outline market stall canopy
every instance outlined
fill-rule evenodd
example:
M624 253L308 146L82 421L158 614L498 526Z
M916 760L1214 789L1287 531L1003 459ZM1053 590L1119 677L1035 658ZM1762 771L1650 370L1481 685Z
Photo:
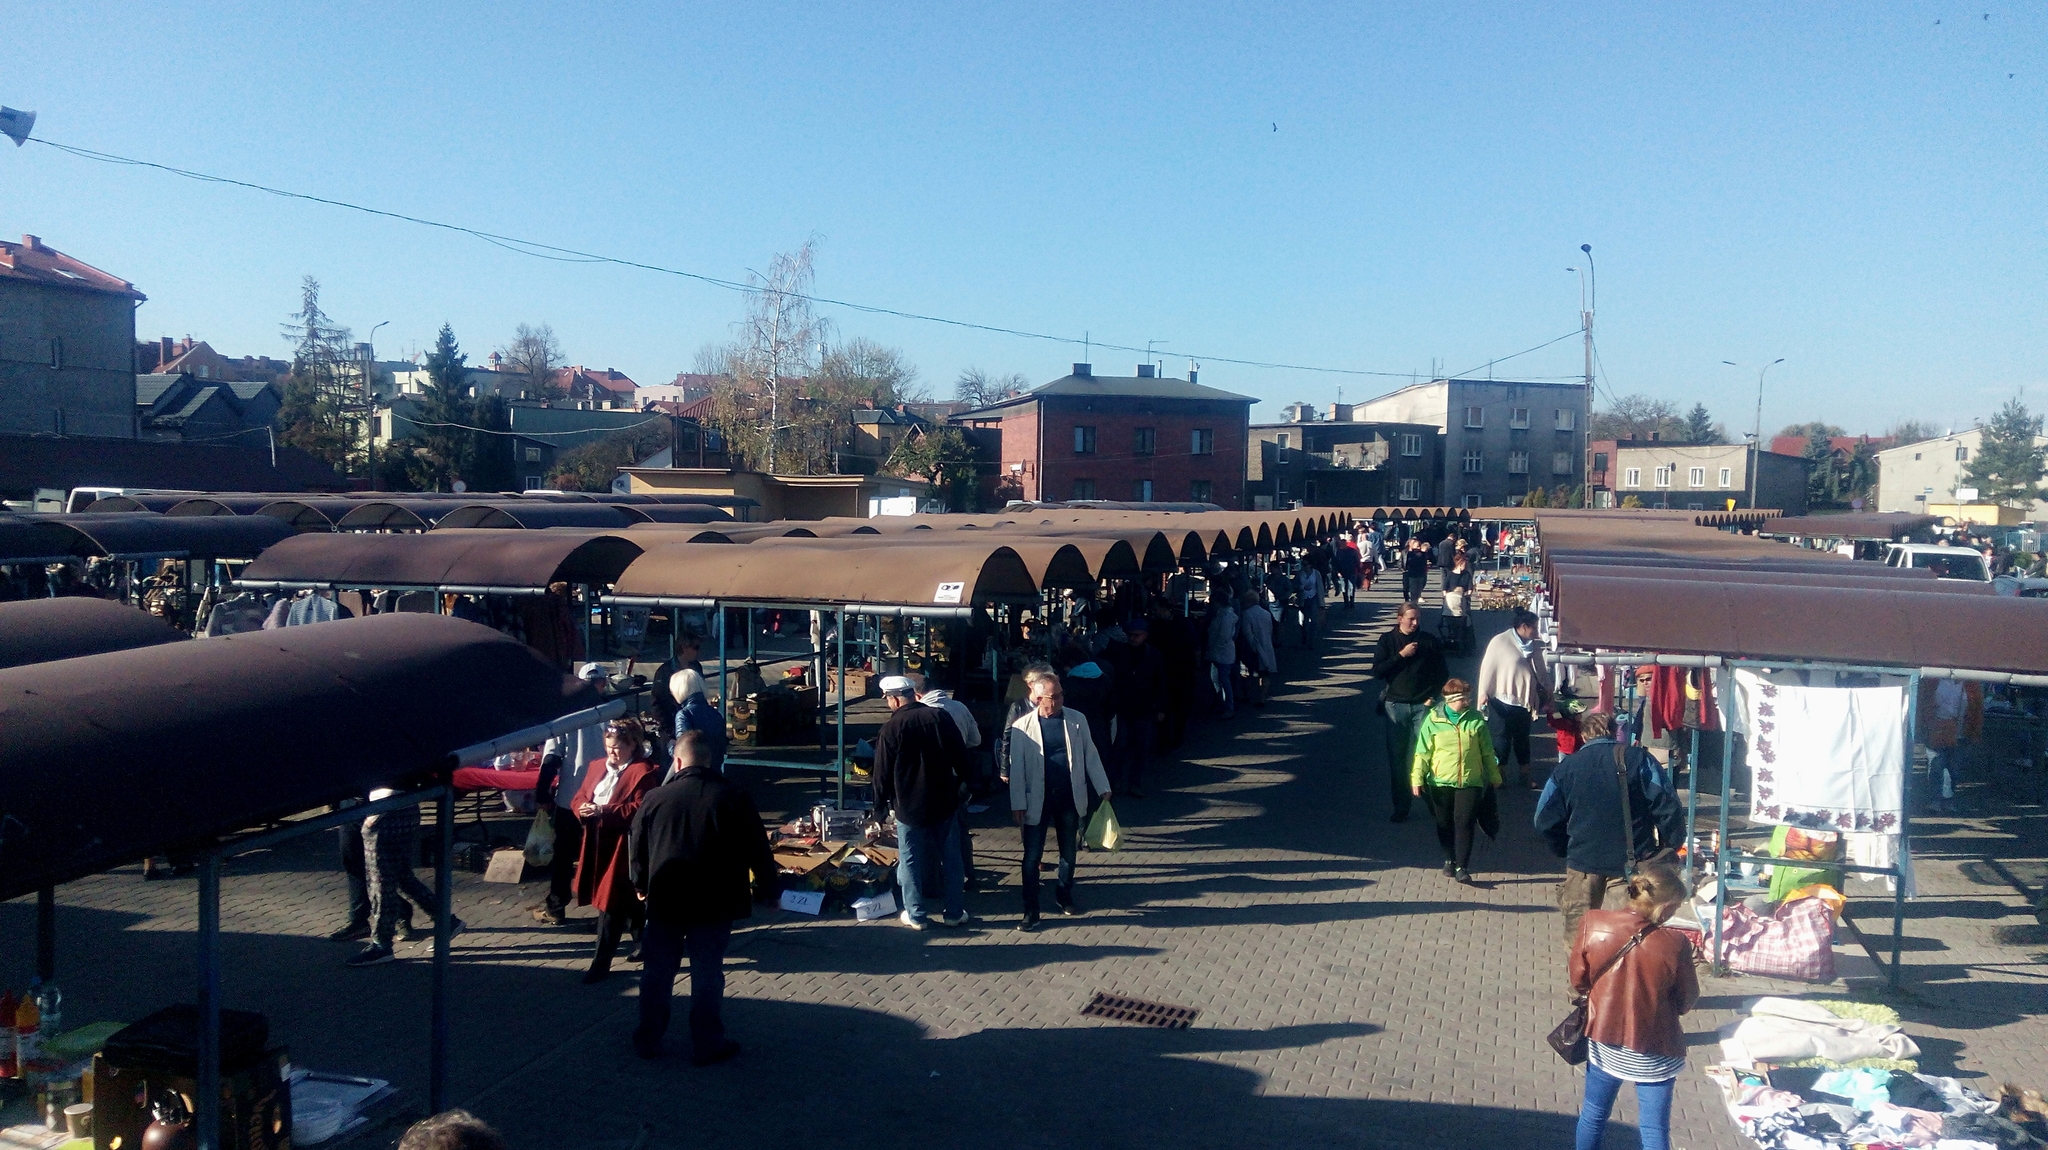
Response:
M1092 589L1099 578L1135 578L1140 574L1136 555L1128 544L1116 539L1067 539L1025 534L1005 535L995 540L981 535L974 539L984 550L1000 545L1015 552L1039 589ZM779 538L757 540L755 547L782 547L843 553L851 549L877 549L903 554L913 549L961 547L961 539L953 533L933 531L874 537L851 536L834 539Z
M1918 531L1923 531L1940 523L1940 516L1905 512L1853 512L1833 515L1811 515L1771 519L1759 525L1758 534L1787 537L1898 541Z
M297 531L334 531L338 522L348 514L364 505L364 501L341 496L315 496L281 499L261 506L253 513L283 520Z
M412 786L441 776L453 752L599 703L593 689L563 675L522 643L476 623L432 614L391 614L95 655L0 671L0 827L0 900L187 847L236 830L366 794L374 788Z
M87 597L65 597L0 603L0 669L181 641L187 637L154 616L126 604Z
M641 543L624 534L567 529L520 531L488 529L446 529L407 534L310 533L293 536L269 548L242 572L237 585L266 588L451 588L535 591L557 582L600 585L611 583L644 551Z
M83 508L80 513L95 514L126 512L147 512L162 513L181 502L194 497L195 492L154 492L104 496Z
M2048 674L2048 601L1990 595L1926 593L1918 590L1766 585L1702 579L1676 584L1669 579L1573 575L1562 589L1571 606L1558 614L1559 644L1568 648L1912 667L1929 667L2029 675Z
M273 503L294 498L290 493L215 493L186 498L164 511L167 515L178 516L248 515L255 514Z
M473 504L444 511L434 520L433 530L476 528L499 529L536 529L563 527L616 530L637 522L649 522L653 519L637 509L604 504L505 500L496 502Z
M151 512L108 513L46 516L40 519L65 531L63 554L79 557L102 557L129 559L247 559L294 533L290 525L268 518L216 517L173 517Z
M435 497L404 497L355 502L343 516L335 521L335 529L344 531L373 530L423 531L435 525L441 517L462 509L503 502L507 497L484 497L439 496Z
M1561 614L1577 606L1567 602L1567 592L1577 578L1636 578L1688 583L1704 580L1775 586L1831 587L1845 589L1890 590L1940 594L1995 595L1992 584L1975 580L1937 579L1927 569L1897 569L1866 563L1847 568L1782 570L1767 561L1716 563L1695 561L1603 563L1566 557L1556 564L1549 594L1555 609Z
M1019 553L997 541L968 536L944 545L833 546L824 539L803 547L794 539L743 547L661 543L633 562L615 583L615 594L622 600L694 600L816 604L823 608L844 605L962 608L996 600L1033 600L1039 590Z
M726 524L735 522L733 516L722 508L703 504L633 503L629 504L611 504L629 512L641 515L654 522L677 524Z

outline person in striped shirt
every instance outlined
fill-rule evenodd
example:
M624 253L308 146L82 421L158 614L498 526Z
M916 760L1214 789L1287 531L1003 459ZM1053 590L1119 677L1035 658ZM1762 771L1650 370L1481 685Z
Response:
M1686 1067L1686 1043L1679 1017L1691 1010L1700 996L1690 943L1681 933L1661 928L1689 896L1677 864L1661 858L1641 863L1627 883L1628 906L1620 910L1589 910L1583 918L1567 964L1572 990L1586 998L1588 1053L1585 1090L1575 1139L1578 1150L1598 1150L1613 1105L1623 1083L1635 1083L1643 1150L1668 1150L1670 1113L1676 1076Z

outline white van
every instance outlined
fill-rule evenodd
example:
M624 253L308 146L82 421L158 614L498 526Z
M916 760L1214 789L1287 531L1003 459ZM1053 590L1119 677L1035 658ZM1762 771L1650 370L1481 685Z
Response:
M1991 576L1985 557L1975 550L1949 546L1918 544L1890 544L1884 561L1887 566L1926 569L1936 569L1938 578L1991 582Z

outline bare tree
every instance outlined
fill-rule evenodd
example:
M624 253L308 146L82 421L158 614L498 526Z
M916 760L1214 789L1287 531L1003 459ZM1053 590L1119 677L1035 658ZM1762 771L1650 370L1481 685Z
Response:
M785 385L808 378L827 328L812 309L810 294L814 280L814 240L807 240L796 252L776 254L766 275L752 273L747 312L731 363L738 390L764 398L767 420L759 453L770 473L777 471L777 446L785 427Z
M1653 432L1664 440L1683 441L1686 433L1686 425L1674 403L1636 394L1619 397L1609 410L1594 413L1589 423L1589 436L1593 439L1648 439Z
M559 394L554 381L554 374L564 363L564 356L551 326L545 323L535 326L522 323L516 326L514 339L499 352L505 371L522 377L527 381L526 392L535 398L554 398Z
M700 346L694 356L691 369L694 374L713 376L733 374L732 364L737 352L736 344L707 342Z
M985 407L1012 397L1029 389L1029 380L1019 372L1001 376L995 376L977 367L971 366L962 370L955 382L956 397L977 407Z
M1918 442L1937 437L1940 433L1933 423L1913 418L1906 418L1894 422L1885 432L1885 436L1892 439L1895 446Z

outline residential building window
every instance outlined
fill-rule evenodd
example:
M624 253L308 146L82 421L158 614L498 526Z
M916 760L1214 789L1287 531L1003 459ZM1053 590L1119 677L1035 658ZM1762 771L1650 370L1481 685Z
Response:
M1966 461L1968 458L1968 449L1966 446L1958 445L1955 451L1955 457L1956 461Z
M1466 495L1463 499L1463 506L1467 508L1478 508L1483 506L1483 497L1479 495Z
M1483 408L1479 406L1466 406L1464 427L1475 429L1484 427L1484 415Z
M63 347L61 338L51 338L49 342L51 368L61 370L63 366Z
M1718 477L1719 486L1724 489L1732 487L1732 469L1727 467L1719 468Z
M1560 431L1575 431L1575 413L1574 409L1555 409L1554 429Z
M1420 457L1422 453L1422 437L1418 434L1402 434L1401 439L1401 454L1405 457Z
M1134 428L1133 437L1133 454L1141 456L1153 456L1156 452L1156 429L1149 427Z
M1277 447L1284 452L1290 445L1290 434L1284 432L1278 434L1276 439Z
M1190 491L1191 500L1198 502L1213 502L1212 495L1213 485L1211 480L1196 480L1191 482Z
M535 446L527 446L525 449L525 458L527 462L539 462L541 458L541 452L539 447Z
M1144 502L1149 502L1153 500L1154 481L1149 479L1135 480L1133 486L1132 497L1135 501Z
M1623 486L1633 488L1640 486L1640 468L1626 468L1624 472L1624 479Z
M1608 470L1609 460L1607 453L1595 452L1594 457L1593 471L1604 473Z
M1704 467L1690 467L1688 476L1689 486L1696 488L1701 488L1705 486L1705 476L1706 472Z
M1318 489L1315 480L1310 479L1305 482L1304 489L1304 501L1306 505L1312 507L1317 506Z
M1656 487L1665 488L1670 487L1672 471L1676 470L1674 466L1660 466L1654 469L1654 482Z
M1913 456L1913 460L1917 462L1922 460L1922 453L1916 452Z
M1093 479L1075 479L1072 484L1071 498L1079 500L1095 499L1095 487Z
M1421 482L1419 478L1402 478L1399 484L1399 500L1410 502L1420 500L1420 490Z
M1509 474L1528 474L1529 456L1526 451L1509 451L1507 458L1507 470Z
M1214 451L1214 429L1192 429L1191 438L1191 454L1199 456L1211 455Z
M1511 429L1528 429L1530 425L1530 409L1525 407L1510 408L1510 416L1509 425Z
M1075 426L1074 431L1074 453L1079 454L1093 454L1096 449L1096 429L1092 426Z
M1553 456L1553 475L1570 475L1574 473L1574 452L1555 452Z
M1464 452L1462 459L1462 471L1466 474L1479 474L1483 472L1483 452L1476 450L1469 450Z
M535 475L530 475L525 477L524 484L526 490L536 490L541 488L542 481L542 477Z

